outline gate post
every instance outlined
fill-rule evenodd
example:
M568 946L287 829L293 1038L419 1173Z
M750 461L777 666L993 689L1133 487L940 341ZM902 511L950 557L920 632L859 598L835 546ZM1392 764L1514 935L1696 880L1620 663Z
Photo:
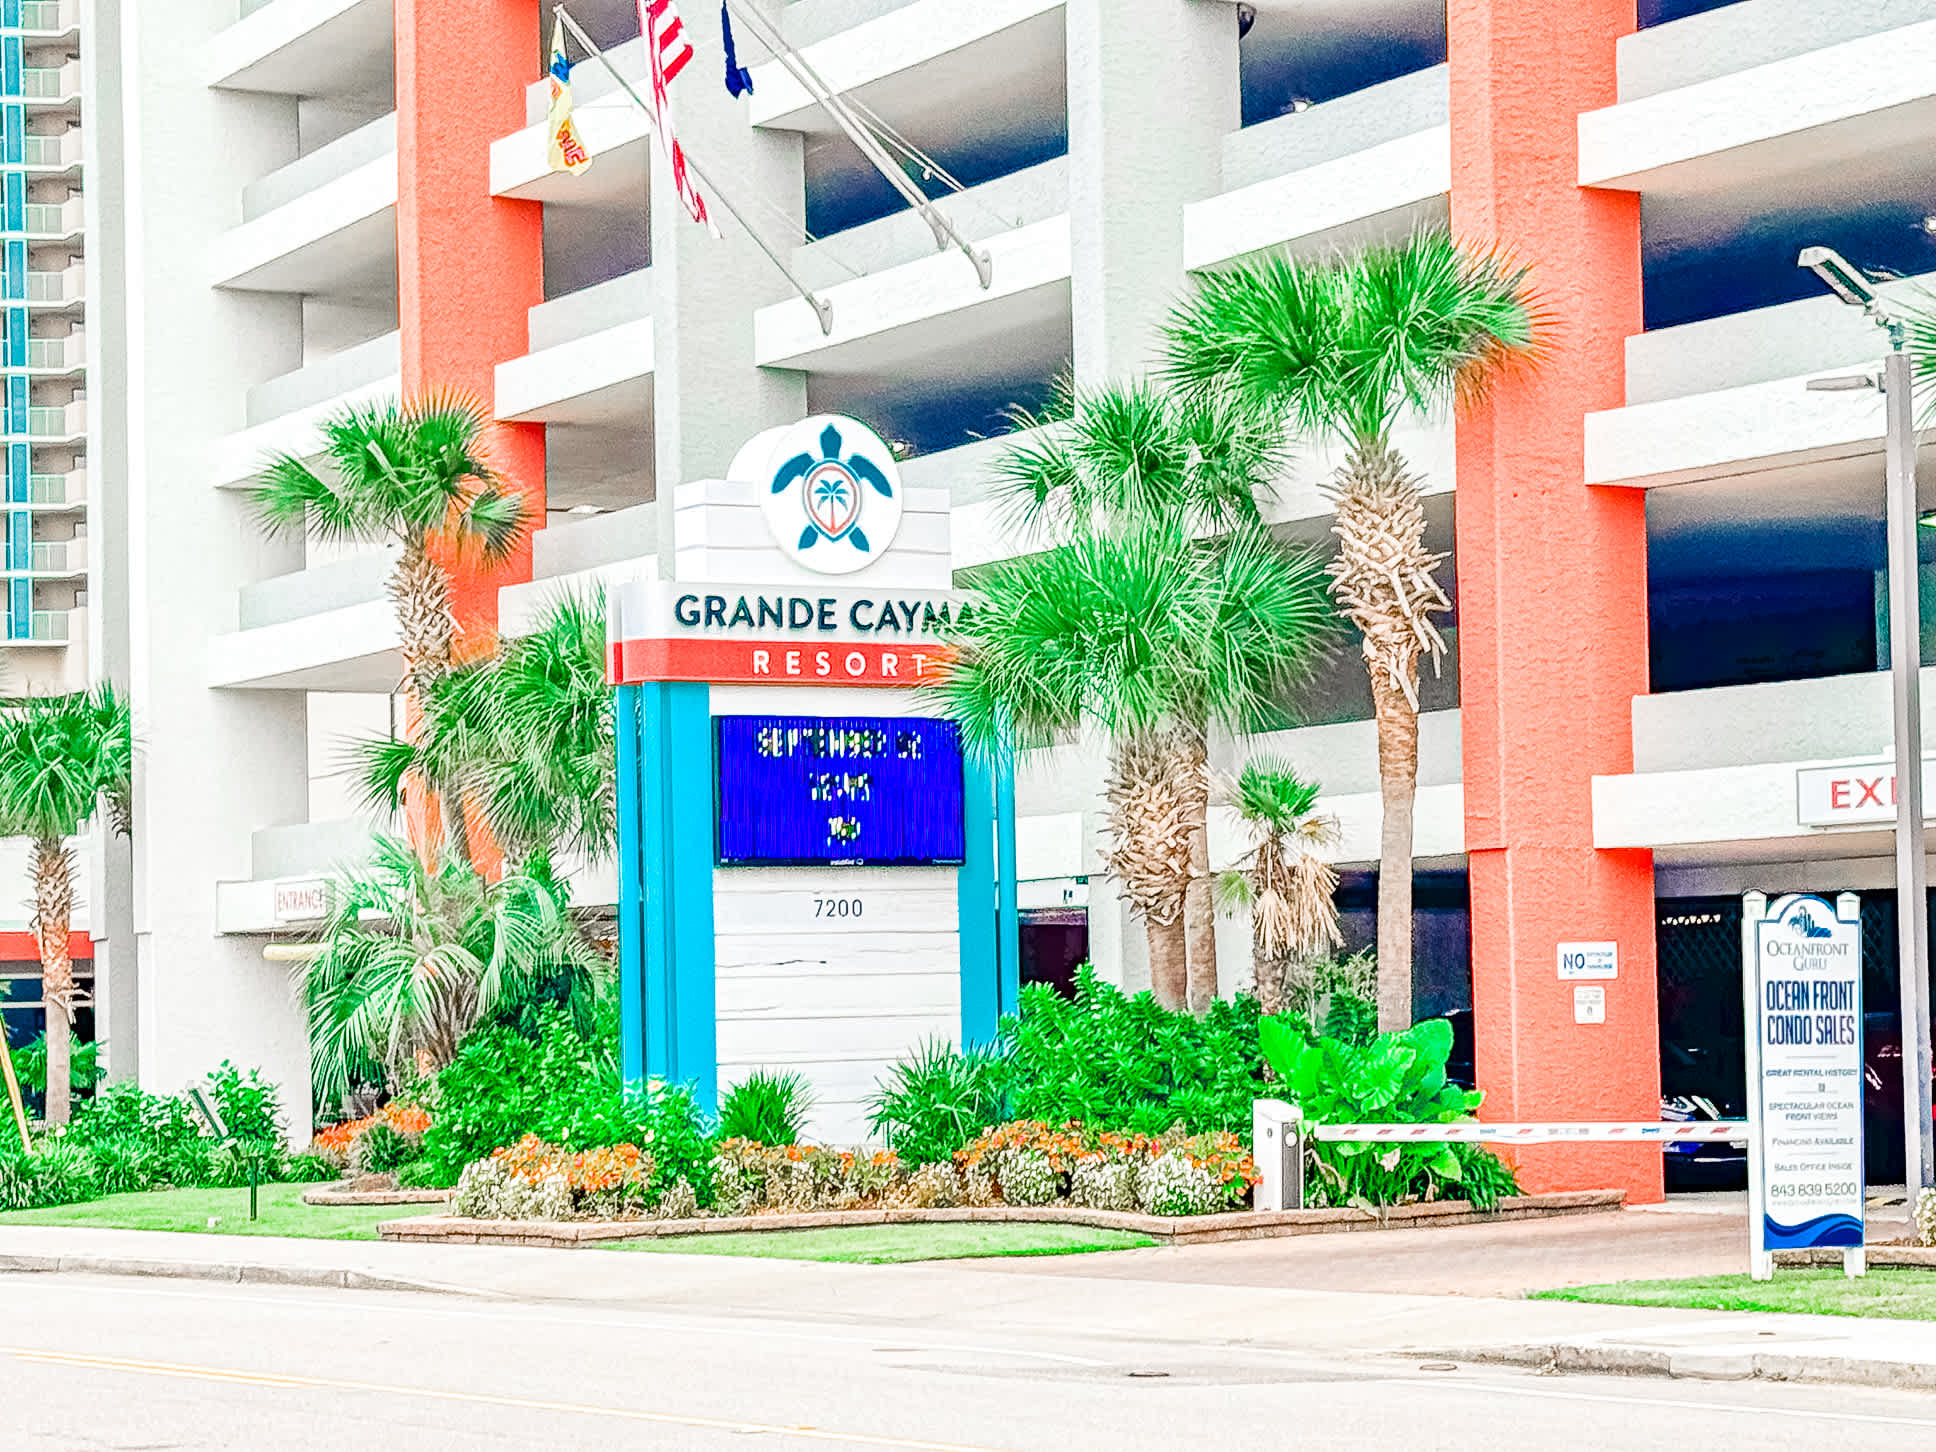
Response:
M1261 1175L1255 1198L1256 1210L1305 1209L1303 1151L1305 1144L1299 1107L1281 1100L1259 1099L1253 1102L1253 1154Z

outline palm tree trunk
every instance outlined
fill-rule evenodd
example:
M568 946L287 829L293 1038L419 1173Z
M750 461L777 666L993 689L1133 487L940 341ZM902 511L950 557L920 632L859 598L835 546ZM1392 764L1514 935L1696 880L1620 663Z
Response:
M1126 738L1115 743L1106 793L1110 809L1104 858L1132 912L1144 921L1149 946L1152 993L1160 1005L1170 1010L1183 1010L1188 1000L1189 963L1184 911L1189 853L1190 804L1185 800L1189 773L1179 768L1177 741L1168 735Z
M1208 849L1207 790L1193 793L1189 834L1189 875L1185 889L1183 918L1187 948L1187 1004L1191 1014L1206 1014L1219 995L1215 910ZM1204 769L1200 757L1192 766L1193 775L1201 781Z
M1377 965L1378 1021L1381 1032L1398 1032L1413 1026L1413 839L1418 751L1418 713L1401 691L1375 676L1373 686L1382 811L1377 911Z
M1181 1011L1187 1002L1188 980L1187 943L1183 919L1179 915L1164 923L1151 916L1145 919L1149 956L1152 994L1159 1005L1173 1011Z
M406 690L420 698L450 670L455 630L449 578L441 565L430 556L422 538L408 541L386 587L397 619Z
M34 842L35 927L42 970L42 995L45 1006L46 1075L44 1120L49 1127L65 1126L71 1118L71 1029L75 983L69 945L73 904L72 858L61 839L42 837Z

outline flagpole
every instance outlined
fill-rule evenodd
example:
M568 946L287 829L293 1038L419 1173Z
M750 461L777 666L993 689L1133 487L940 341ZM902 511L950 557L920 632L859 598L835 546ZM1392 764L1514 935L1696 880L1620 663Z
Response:
M830 336L833 329L833 308L831 303L801 282L787 264L748 221L728 195L688 152L686 166L712 194L793 287L815 310L823 336ZM570 32L591 55L597 58L618 85L641 109L648 127L657 137L655 113L606 55L561 4L553 8Z
M992 261L987 250L969 244L919 187L915 186L874 136L853 114L843 99L796 50L789 46L765 15L742 0L724 0L727 9L748 25L773 56L839 126L862 153L930 226L938 247L946 247L951 240L975 267L983 290L992 287Z

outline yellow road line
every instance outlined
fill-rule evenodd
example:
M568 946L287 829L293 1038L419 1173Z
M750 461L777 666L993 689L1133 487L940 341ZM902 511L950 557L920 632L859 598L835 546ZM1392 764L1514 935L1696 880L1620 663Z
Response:
M860 1446L901 1449L905 1452L998 1452L990 1448L895 1437L640 1410L312 1376L185 1365L28 1348L0 1347L0 1351L22 1360L53 1365L254 1386L375 1393L403 1397L606 1418L745 1434L765 1434Z

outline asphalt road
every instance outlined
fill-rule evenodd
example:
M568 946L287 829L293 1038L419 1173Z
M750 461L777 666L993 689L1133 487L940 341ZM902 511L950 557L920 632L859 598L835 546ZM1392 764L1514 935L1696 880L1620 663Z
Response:
M842 1316L833 1305L824 1321L487 1301L460 1297L228 1287L59 1275L0 1275L0 1448L45 1449L518 1449L911 1449L927 1452L1171 1451L1184 1448L1686 1448L1829 1449L1936 1445L1936 1395L1790 1385L1549 1376L1485 1368L1429 1369L1414 1359L1295 1357L1248 1348L947 1331L945 1315L917 1333Z

